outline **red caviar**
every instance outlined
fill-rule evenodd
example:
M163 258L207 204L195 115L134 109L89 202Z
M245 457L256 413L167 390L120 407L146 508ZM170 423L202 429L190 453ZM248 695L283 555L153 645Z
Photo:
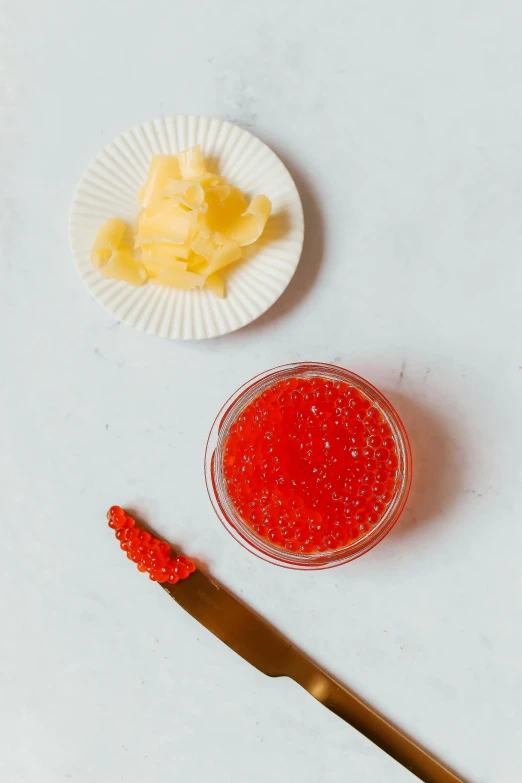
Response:
M127 557L137 564L139 572L148 572L151 580L173 584L189 576L195 569L194 563L187 558L173 555L168 543L152 535L138 526L133 518L118 506L112 506L107 515L109 527L115 530L116 537L120 542L120 548L127 553Z
M276 383L260 394L241 411L232 425L225 443L223 469L228 494L237 512L259 537L280 548L305 554L325 552L345 547L379 523L394 496L398 470L398 448L391 428L379 409L357 388L344 381L333 381L318 377L290 378Z

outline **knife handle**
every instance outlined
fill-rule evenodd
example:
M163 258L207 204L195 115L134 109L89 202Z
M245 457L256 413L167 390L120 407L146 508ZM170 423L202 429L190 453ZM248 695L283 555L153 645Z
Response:
M302 655L292 661L287 675L300 685L322 704L348 723L425 783L465 783L465 781L439 762L408 737L329 676L313 663Z

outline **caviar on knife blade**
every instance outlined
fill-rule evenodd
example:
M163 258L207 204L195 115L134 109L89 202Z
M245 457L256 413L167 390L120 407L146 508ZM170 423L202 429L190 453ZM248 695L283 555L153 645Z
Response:
M147 572L151 580L173 584L189 576L195 569L194 563L186 557L174 555L168 543L152 535L138 526L135 520L119 506L112 506L107 515L109 527L115 530L115 534L120 543L120 548L127 553L127 557L136 564L140 572Z

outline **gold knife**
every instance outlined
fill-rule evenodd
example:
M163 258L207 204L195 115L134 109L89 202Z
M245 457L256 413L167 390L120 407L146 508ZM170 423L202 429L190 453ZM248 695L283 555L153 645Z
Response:
M464 781L359 699L339 684L291 644L278 632L230 593L197 569L188 579L180 580L177 584L161 583L162 587L181 607L234 651L264 674L271 677L289 677L300 685L325 706L361 733L425 783L466 783Z

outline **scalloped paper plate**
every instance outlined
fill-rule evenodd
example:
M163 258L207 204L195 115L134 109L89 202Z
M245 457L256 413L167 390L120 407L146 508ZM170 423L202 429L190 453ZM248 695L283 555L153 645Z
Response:
M296 186L286 167L270 148L249 132L233 124L213 118L193 116L173 116L139 125L115 139L102 150L86 169L74 194L69 227L71 250L81 277L90 292L116 319L149 334L174 339L198 339L214 337L239 329L259 317L279 298L292 278L300 258L304 234L303 210ZM108 217L115 216L134 224L140 211L136 195L145 179L152 156L159 153L171 155L199 143L208 167L223 175L248 196L263 194L272 199L273 211L259 242L244 249L244 261L233 266L227 274L227 297L221 300L208 290L185 291L148 284L138 289L120 281L104 279L90 262L91 248L98 229Z

